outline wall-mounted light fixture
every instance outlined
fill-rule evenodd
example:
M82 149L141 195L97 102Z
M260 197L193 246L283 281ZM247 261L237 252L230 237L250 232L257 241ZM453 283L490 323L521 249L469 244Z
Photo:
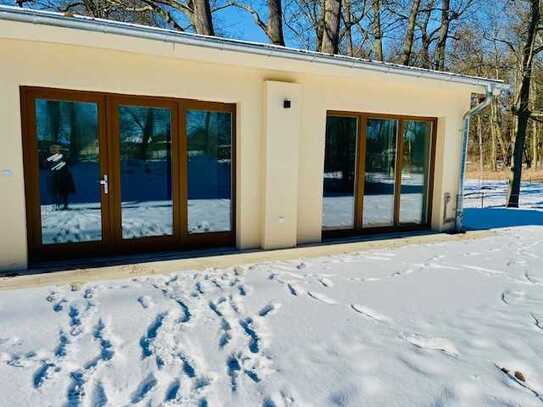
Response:
M283 105L284 109L290 109L291 107L291 100L289 99L284 99L283 101Z

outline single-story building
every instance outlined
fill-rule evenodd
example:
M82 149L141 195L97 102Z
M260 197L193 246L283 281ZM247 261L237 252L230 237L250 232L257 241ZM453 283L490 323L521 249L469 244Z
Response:
M326 237L425 229L439 231L454 229L461 205L456 204L462 178L464 115L469 112L472 94L494 94L506 85L499 81L255 43L196 35L124 23L0 6L0 192L0 269L24 269L34 260L219 246L272 249L317 242Z

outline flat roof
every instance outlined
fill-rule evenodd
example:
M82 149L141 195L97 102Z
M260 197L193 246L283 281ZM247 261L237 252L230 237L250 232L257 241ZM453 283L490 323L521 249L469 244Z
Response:
M202 35L143 25L62 13L0 5L0 20L12 21L51 26L126 36L214 49L225 51L239 52L275 58L282 58L350 68L438 80L502 89L509 89L509 85L500 80L427 69L340 55L334 55L313 51L247 41Z

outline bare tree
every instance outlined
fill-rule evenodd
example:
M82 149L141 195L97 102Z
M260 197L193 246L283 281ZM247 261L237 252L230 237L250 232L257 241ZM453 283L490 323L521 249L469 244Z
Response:
M543 50L542 47L536 47L536 42L541 22L540 0L527 0L529 3L529 10L526 34L525 40L523 45L522 60L520 72L521 79L518 97L513 106L513 112L516 117L516 129L510 185L508 197L508 207L519 207L520 188L522 173L523 157L529 120L532 114L530 110L530 92L534 59L537 54Z
M382 38L381 15L381 0L372 0L372 7L373 15L372 28L374 40L373 50L374 52L374 59L380 61L384 61L383 45Z
M439 31L439 36L436 48L436 68L439 70L445 70L445 53L447 41L449 35L450 19L450 0L441 0L441 21Z
M410 63L414 40L416 22L419 11L421 0L412 0L411 8L407 24L403 47L401 62L404 65L409 65Z
M324 5L324 14L322 43L320 49L321 52L332 54L337 54L339 50L340 27L341 9L341 0L325 0Z
M266 35L269 38L270 42L276 45L284 46L285 44L283 25L283 21L282 0L267 0L267 7L268 17L267 21L262 17L260 12L251 5L243 2L235 1L231 4L246 11L252 15L256 24Z
M422 14L421 22L419 26L421 33L421 65L423 68L430 69L432 66L432 61L430 52L430 48L433 41L433 35L437 31L429 32L429 24L435 0L429 0L427 4L426 3L426 8Z

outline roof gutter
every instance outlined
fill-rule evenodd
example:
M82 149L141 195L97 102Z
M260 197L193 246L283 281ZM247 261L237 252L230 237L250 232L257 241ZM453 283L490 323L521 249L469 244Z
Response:
M499 96L504 89L508 89L508 87L497 87L490 84L487 86L485 98L483 101L466 112L463 117L463 128L460 130L462 134L461 139L462 144L460 168L460 175L458 179L458 189L456 205L455 230L457 233L461 233L465 232L464 225L464 190L466 166L468 151L469 135L471 118L490 105L494 99Z
M504 87L508 86L501 81L446 72L435 71L396 64L373 61L339 55L334 55L273 45L186 33L166 29L81 16L67 16L61 13L38 10L26 9L9 6L0 6L0 19L12 21L53 26L67 28L161 41L169 43L216 49L222 51L229 51L315 63L332 65L355 69L375 71L390 74L460 83L476 86L486 87L490 84L496 87Z

